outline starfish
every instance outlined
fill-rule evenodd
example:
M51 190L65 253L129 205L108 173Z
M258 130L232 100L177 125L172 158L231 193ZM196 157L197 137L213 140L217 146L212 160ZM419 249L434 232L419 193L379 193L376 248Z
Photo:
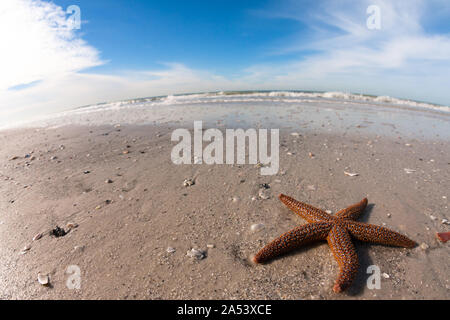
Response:
M286 206L301 217L305 219L308 223L297 227L283 234L265 246L254 256L253 261L256 263L263 263L275 257L293 250L307 243L320 240L327 240L329 246L340 268L339 275L332 290L338 293L342 292L350 286L356 276L359 265L355 248L352 242L352 238L363 241L387 245L412 248L418 244L403 235L386 228L370 224L354 221L363 212L367 205L368 201L366 198L359 202L339 211L333 216L319 209L296 200L286 195L280 194L279 198Z

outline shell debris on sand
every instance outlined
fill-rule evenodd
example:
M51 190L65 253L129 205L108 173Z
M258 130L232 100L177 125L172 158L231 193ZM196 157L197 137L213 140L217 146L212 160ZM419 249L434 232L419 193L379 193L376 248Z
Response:
M353 173L345 171L344 170L344 174L351 177L358 176L359 176L359 173Z
M184 188L185 187L188 187L193 185L195 184L195 180L191 179L185 179L183 183Z
M263 199L264 200L268 199L270 198L270 194L267 189L260 189L258 193L259 198Z
M59 237L65 236L67 233L64 229L59 227L60 226L56 226L55 228L50 231L50 235L52 236Z
M205 258L206 257L206 253L203 251L198 249L192 248L192 249L187 251L187 256L188 256L197 260L201 260Z

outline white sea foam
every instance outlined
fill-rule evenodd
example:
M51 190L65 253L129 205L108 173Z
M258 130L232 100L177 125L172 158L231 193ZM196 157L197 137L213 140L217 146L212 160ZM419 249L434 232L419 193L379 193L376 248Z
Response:
M50 127L68 124L113 124L117 122L136 123L146 123L163 119L177 119L184 114L177 107L182 105L191 106L195 105L216 108L231 105L235 106L241 104L247 106L252 105L256 107L261 106L300 105L305 106L326 106L335 107L353 105L386 108L394 107L422 110L432 110L450 114L450 107L437 105L421 102L400 99L387 96L372 96L340 92L312 92L290 91L264 91L242 92L223 92L202 93L178 95L171 95L162 97L144 98L121 101L92 105L48 116L42 117L37 121L17 123L6 127L20 127L33 126Z

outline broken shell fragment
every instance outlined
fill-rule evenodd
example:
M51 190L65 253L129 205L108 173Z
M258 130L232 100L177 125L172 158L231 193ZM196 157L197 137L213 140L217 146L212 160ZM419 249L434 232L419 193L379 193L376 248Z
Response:
M351 177L357 176L360 174L358 173L353 173L345 171L344 170L344 174Z
M172 253L176 252L176 249L172 247L168 247L166 250L167 253Z
M192 249L187 251L187 256L188 256L195 259L200 260L205 258L205 256L206 256L204 251L192 248Z
M195 181L192 179L185 179L183 183L183 186L186 187L191 186L195 184Z
M270 193L265 189L260 189L258 193L259 198L260 198L264 200L269 199L270 197Z
M22 253L22 255L27 253L31 248L31 247L30 245L26 245L22 250L20 253L21 255Z
M42 238L43 234L41 233L39 233L35 235L32 240L35 241L36 241Z
M69 230L74 229L78 227L78 224L71 222L70 222L66 224L66 228Z
M436 234L438 239L442 242L444 242L444 243L448 241L449 239L450 241L450 232L444 232L442 233L438 233Z

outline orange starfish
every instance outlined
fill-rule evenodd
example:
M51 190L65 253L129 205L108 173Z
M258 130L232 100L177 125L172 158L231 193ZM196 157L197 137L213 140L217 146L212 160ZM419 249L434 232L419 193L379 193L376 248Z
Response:
M414 248L417 244L405 236L383 227L354 221L367 206L367 197L360 202L338 212L333 216L319 209L304 203L298 201L288 196L282 194L278 197L288 208L309 222L309 223L295 228L279 237L268 244L257 253L252 260L256 263L263 263L277 256L295 249L304 244L319 240L327 240L330 248L340 267L340 272L333 288L334 292L341 292L350 286L356 275L359 265L357 255L351 238L353 238L363 241L395 246L410 248Z

